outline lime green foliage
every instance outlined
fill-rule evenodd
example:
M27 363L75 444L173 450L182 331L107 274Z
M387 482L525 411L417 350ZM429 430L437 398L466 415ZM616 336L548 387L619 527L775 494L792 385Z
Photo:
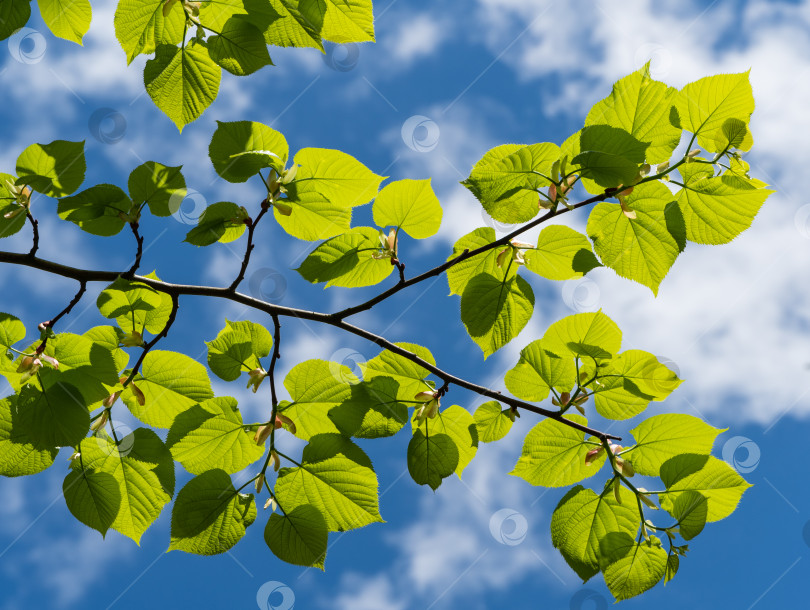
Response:
M172 512L170 550L179 550L200 555L212 555L224 553L235 545L244 535L247 527L255 521L257 513L253 495L240 493L235 490L229 476L220 469L211 469L190 480L178 493Z
M473 467L479 444L501 441L521 416L530 422L512 473L533 486L565 489L551 517L551 541L583 582L601 572L616 600L631 598L675 577L688 547L710 523L731 515L749 485L731 466L711 455L719 431L696 417L656 409L683 381L649 351L622 348L622 330L602 311L576 314L552 322L543 335L526 338L516 362L488 390L481 379L465 379L419 344L393 341L358 326L357 318L414 285L446 272L450 294L459 296L460 325L443 328L428 344L451 344L462 325L487 359L529 326L538 282L576 280L602 266L657 292L687 243L727 244L750 226L770 192L739 155L754 143L748 126L754 105L747 73L704 78L679 90L651 78L648 64L616 82L610 95L592 106L583 127L558 144L501 145L486 153L463 183L490 216L501 223L525 223L503 237L482 226L458 239L445 263L427 271L413 270L414 242L437 235L444 215L429 179L391 181L344 152L321 148L291 149L281 132L251 121L218 122L207 149L216 175L259 191L254 201L220 202L208 206L185 240L199 247L242 240L243 265L231 288L167 285L135 267L104 274L63 267L32 255L2 253L7 259L81 281L81 291L57 316L34 329L11 314L0 313L0 370L12 393L0 400L0 474L9 477L36 474L52 466L60 446L73 451L62 490L68 510L104 537L111 528L137 542L174 496L176 462L191 476L172 506L170 549L201 555L223 554L242 539L264 505L264 540L275 557L292 564L324 569L329 534L381 522L378 481L370 457L353 441L409 435L400 442L412 481L436 490L445 479ZM375 38L370 1L292 0L176 2L120 0L115 18L116 34L129 60L154 52L145 69L146 91L180 128L200 115L216 96L222 69L247 75L271 63L267 45L323 48L323 41L360 42ZM98 237L133 232L140 253L152 223L140 222L146 211L163 218L177 213L189 189L179 167L149 161L132 170L127 185L95 184L75 195L85 177L84 142L57 141L23 150L12 173L0 174L0 238L39 227L39 194L58 199L57 216ZM259 302L243 293L253 251L269 222L312 247L290 257L304 281L346 288L381 285L376 294L335 313ZM229 321L207 345L207 367L188 355L157 349L189 295L221 297L261 311L260 321ZM306 324L324 324L373 342L383 350L365 362L314 360L287 363L280 327L293 315ZM105 280L95 305L108 323L77 334L54 331L100 276ZM53 32L78 42L86 29L82 2L67 7L55 0L39 5ZM245 421L235 398L214 395L209 372L223 381L260 394L258 421ZM10 0L0 5L0 37L29 18L29 3ZM557 222L564 213L589 206L585 235ZM487 398L473 413L451 402L460 387ZM124 408L147 426L126 435L116 428ZM354 208L370 203L374 227L352 226ZM692 152L672 156L685 133ZM395 314L383 309L383 327L396 328ZM550 221L529 244L529 231ZM593 196L580 201L581 187Z
M92 17L92 12L89 0L38 0L38 5L44 22L55 36L80 44L90 25Z
M76 142L59 140L46 144L33 144L24 150L17 159L16 172L18 176L17 184L24 184L30 186L33 190L52 197L61 197L69 195L77 190L84 180L86 168L86 163L84 153L84 141Z
M30 0L9 0L0 4L0 39L4 39L9 37L13 33L27 23L31 13Z

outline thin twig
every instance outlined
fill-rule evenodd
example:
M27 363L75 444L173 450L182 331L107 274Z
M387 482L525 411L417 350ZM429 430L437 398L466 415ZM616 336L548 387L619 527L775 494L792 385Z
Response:
M246 250L238 275L229 287L229 291L234 292L243 280L249 263L251 254L255 247L253 240L254 234L256 227L262 218L267 212L270 206L266 199L261 205L261 210L254 222L249 217L246 222L248 229L248 238Z
M143 347L143 350L127 378L122 385L126 388L132 381L137 374L145 359L150 350L163 338L167 336L171 327L175 321L177 312L179 308L179 295L172 293L172 308L166 324L162 331Z
M139 233L139 226L138 222L131 222L130 227L136 240L137 246L136 254L134 262L130 269L125 274L121 274L130 280L135 274L140 266L143 252L143 248L144 238Z
M52 329L59 320L70 312L81 299L86 290L86 281L80 279L80 288L65 308L52 319L42 323L41 325L42 329L48 328ZM39 355L44 351L47 344L48 335L46 335L41 344L37 347L36 351Z
M35 256L38 250L39 246L39 241L38 220L34 218L29 209L26 213L26 218L30 223L32 227L33 235L32 247L28 254L31 257Z

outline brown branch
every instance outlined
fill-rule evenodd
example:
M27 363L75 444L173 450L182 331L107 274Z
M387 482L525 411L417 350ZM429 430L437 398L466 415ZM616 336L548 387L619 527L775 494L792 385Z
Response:
M179 294L172 294L172 308L167 322L162 331L143 347L143 350L131 371L129 375L123 383L123 387L127 387L131 383L138 372L150 350L163 338L167 336L171 327L175 321L177 312L179 308Z
M39 330L52 329L59 320L70 312L81 299L86 290L86 281L80 280L80 288L65 308L52 319L42 323ZM48 338L46 334L40 345L36 349L36 353L39 354L43 353L47 344Z
M260 212L253 222L249 217L246 222L248 229L248 240L245 254L243 258L239 273L232 283L229 288L230 292L235 292L240 283L244 280L247 268L249 264L251 254L255 247L253 240L256 227L262 218L267 212L270 206L266 198L262 203Z
M139 233L139 226L138 222L131 222L130 225L131 230L136 240L137 247L135 259L130 269L124 274L121 276L131 279L135 274L140 266L143 252L143 248L144 238Z
M33 236L32 247L28 254L31 256L35 256L38 250L39 246L39 241L38 220L35 219L29 209L26 213L26 218L30 223L32 227Z

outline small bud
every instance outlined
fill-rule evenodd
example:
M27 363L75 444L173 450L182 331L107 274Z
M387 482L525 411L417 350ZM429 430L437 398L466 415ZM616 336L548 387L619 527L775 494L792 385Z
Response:
M439 392L433 391L421 391L414 396L414 399L422 401L422 400L427 401L431 400L437 396Z
M650 499L646 492L648 491L644 488L640 487L636 489L639 493L638 495L642 502L643 502L649 507L657 511L659 507Z
M579 379L579 383L581 384L586 382L589 378L587 373L583 371L583 372L580 373Z
M510 247L506 247L499 253L496 259L496 264L498 268L502 268L505 261L508 253L511 249Z
M7 213L2 216L6 219L12 219L16 217L25 213L26 209L23 207L19 207Z
M143 335L137 331L133 330L129 333L124 335L120 340L121 344L125 347L139 347L144 345Z
M265 502L264 507L265 511L269 506L272 510L274 513L277 506L277 503L274 498L271 497Z
M581 404L574 404L575 408L584 416L586 414L585 409Z
M133 383L130 383L129 385L137 401L140 406L145 406L146 401L144 393Z
M694 159L701 151L701 149L694 149L690 151L686 155L688 159Z
M282 423L286 425L290 432L294 434L296 433L296 427L293 421L288 417L282 414L277 414L277 418L282 421Z
M275 428L278 429L283 427L283 422L278 418L280 417L276 416L275 423Z
M669 161L667 161L660 164L656 167L656 173L661 173L665 171L669 168Z
M548 197L551 202L556 202L557 200L558 193L556 184L553 183L549 186L548 191Z
M167 17L174 5L178 0L166 0L163 7L162 11L164 18Z
M292 212L292 207L290 204L283 201L276 201L273 205L279 213L285 216L290 216Z
M80 457L80 452L75 452L70 456L68 461L71 462Z
M510 407L509 411L508 411L507 415L512 422L514 423L515 419L520 417L520 413L518 411L515 407Z
M414 416L416 421L420 423L426 419L427 415L427 409L426 405L423 405L417 409Z
M568 403L570 399L570 393L568 392L562 392L560 396L560 402L561 406L566 406Z
M105 408L100 417L97 418L89 428L94 432L96 432L105 426L109 418L109 411Z
M636 220L636 213L628 207L623 198L619 198L619 203L622 207L622 213L626 216L631 220Z
M119 392L115 392L104 399L102 402L103 408L107 409L111 408L120 396L120 390Z
M275 450L271 450L271 456L274 462L274 466L273 467L275 472L278 472L281 466L281 462L279 456Z
M284 171L280 180L282 184L286 185L293 181L296 177L299 166L298 165L294 165Z
M583 404L588 401L589 397L589 395L584 393L578 396L574 401L575 405L579 406Z
M600 446L591 450L586 454L585 461L585 465L590 465L597 460L600 454L604 451L604 447Z
M427 416L431 418L435 418L438 413L440 405L440 399L437 397L430 401L426 406L427 412Z
M616 502L620 505L622 504L621 493L621 481L617 478L614 482L614 495Z
M249 377L248 382L246 387L249 389L252 387L253 393L256 393L260 385L264 379L267 375L263 368L259 367L249 372Z
M263 445L272 432L272 426L268 425L261 425L257 430L254 436L254 440L257 445Z
M263 474L259 474L258 478L256 479L255 486L256 493L261 493L262 487L264 486L265 482L265 475Z

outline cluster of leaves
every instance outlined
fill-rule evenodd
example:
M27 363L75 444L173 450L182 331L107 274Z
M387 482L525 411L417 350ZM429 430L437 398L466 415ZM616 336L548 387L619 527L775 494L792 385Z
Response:
M115 34L130 64L138 55L154 55L144 67L144 82L150 98L180 129L200 116L217 97L223 69L236 76L249 75L272 63L267 47L309 47L324 51L324 42L345 43L360 43L374 40L372 0L120 0L115 13ZM79 44L89 29L92 17L91 0L38 0L38 6L43 20L54 35ZM29 21L31 0L5 0L0 7L0 40L7 38Z
M461 321L486 358L514 338L532 316L535 296L520 267L549 280L575 279L602 265L655 291L686 243L723 244L747 228L770 192L739 156L753 143L747 127L754 104L747 74L709 76L678 90L651 79L647 66L617 82L611 95L593 106L584 127L561 144L503 145L487 153L464 183L496 221L520 225L504 238L482 227L459 239L446 263L406 280L400 234L422 240L438 232L443 212L428 180L399 180L380 188L384 178L343 152L305 147L291 158L285 137L265 125L249 122L219 123L208 152L216 172L228 182L261 181L268 195L254 210L229 201L209 205L185 240L201 247L248 237L241 273L229 288L193 287L163 283L154 275L136 275L143 240L137 229L142 212L164 217L178 210L186 189L180 169L149 162L132 171L127 189L101 184L73 195L85 178L82 143L33 144L19 156L15 175L1 175L0 237L19 231L28 219L34 231L34 247L26 255L0 252L0 261L30 266L77 279L81 289L60 315L40 325L38 340L25 345L26 327L11 314L0 315L0 370L15 392L0 402L0 472L6 476L33 474L50 467L60 446L74 450L64 487L68 509L82 522L104 534L111 528L137 541L173 497L170 549L208 555L231 549L257 517L256 496L267 493L264 537L273 554L290 563L323 568L329 534L379 522L378 483L370 457L352 440L391 437L411 422L406 464L413 479L436 490L447 476L461 475L482 443L502 440L521 411L545 416L527 435L512 474L541 487L571 487L556 507L551 526L553 543L583 581L601 572L616 599L626 599L674 576L690 541L709 523L730 515L748 485L729 465L710 455L718 430L689 415L655 414L632 427L633 444L616 445L617 437L589 428L587 415L625 422L675 391L681 380L649 352L621 349L621 330L602 312L573 315L551 325L543 337L527 345L504 380L510 395L502 394L442 371L428 349L412 343L395 343L343 321L426 279L446 272L450 293L460 295ZM367 302L330 314L247 301L273 319L273 332L253 321L230 321L208 345L207 369L222 380L270 390L267 421L244 423L234 398L214 396L206 367L183 354L152 349L171 329L183 294L238 299L258 223L271 209L278 224L293 237L318 243L297 270L306 281L354 288L378 284L398 269L398 282ZM107 236L130 226L139 248L134 268L121 273L86 272L37 259L37 225L30 208L33 192L59 199L58 215L90 233ZM280 353L280 317L294 316L354 333L385 347L378 356L360 365L361 378L341 363L313 359L296 365L283 381L290 400L278 400L274 369ZM97 300L100 315L115 322L80 334L54 333L53 326L81 299L87 281L110 281ZM513 240L522 233L566 212L592 204L585 235L563 226L545 227L534 245ZM471 413L459 406L440 406L452 384L491 399ZM120 403L145 426L119 439L112 413ZM352 209L371 202L375 227L352 227ZM284 453L285 434L307 442L299 457ZM175 494L175 460L194 476ZM592 490L578 484L606 469L606 480ZM691 135L684 153L674 156L685 130ZM571 204L579 184L591 196ZM656 510L669 516L657 523L649 516ZM153 429L167 430L165 442Z

